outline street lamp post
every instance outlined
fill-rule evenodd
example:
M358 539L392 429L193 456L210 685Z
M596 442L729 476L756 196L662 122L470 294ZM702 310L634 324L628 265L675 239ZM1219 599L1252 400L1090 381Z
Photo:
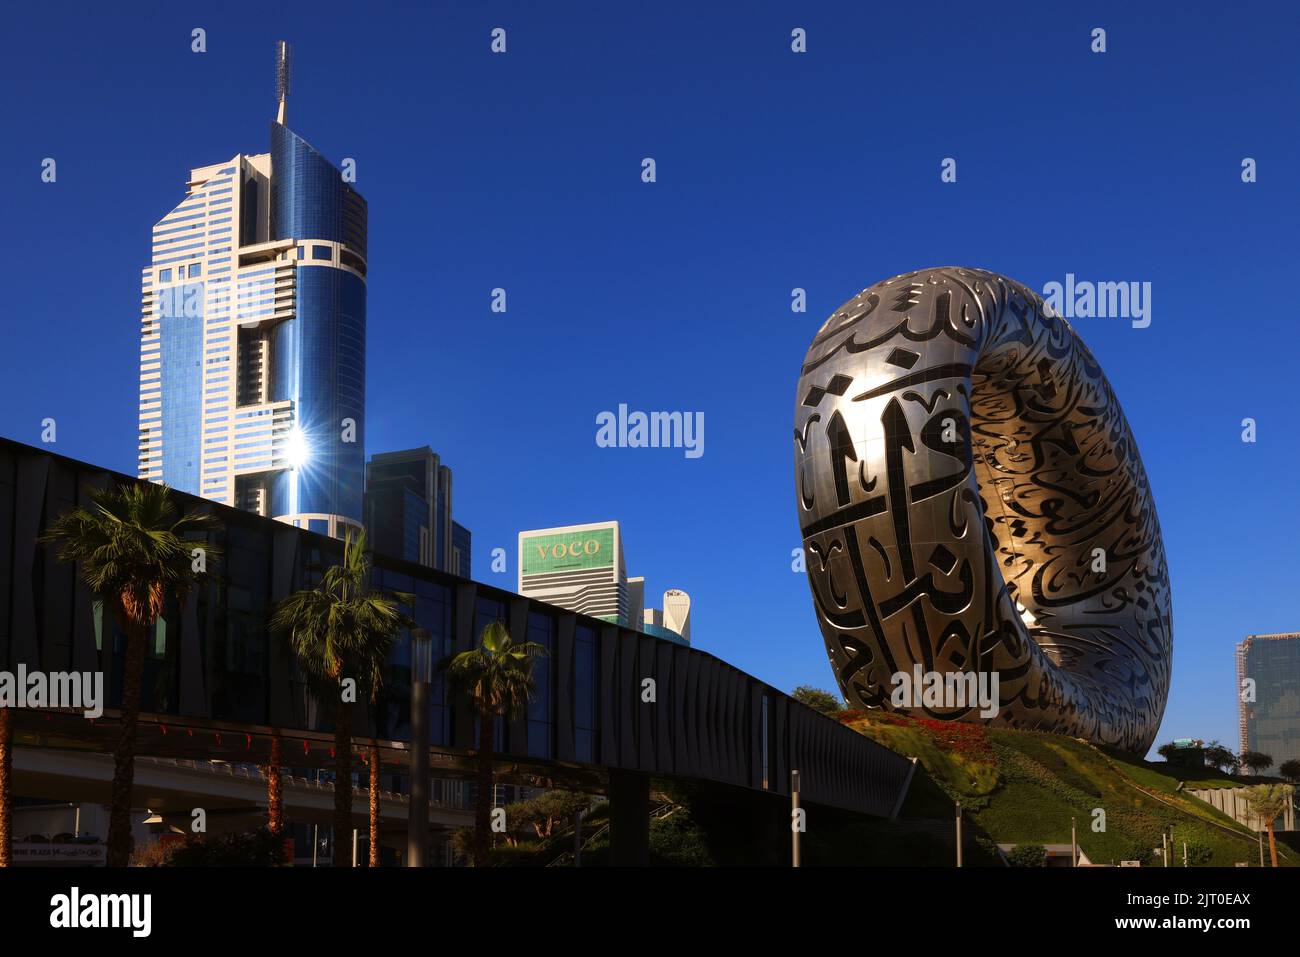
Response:
M962 806L960 801L957 801L955 811L956 835L956 865L959 869L963 866L962 849Z
M575 815L574 853L575 861L575 867L581 867L582 837L582 828L583 820L586 814L586 808L580 808Z
M792 859L793 867L801 867L801 859L800 836L802 824L800 810L800 778L798 770L791 770L791 803Z
M408 841L406 866L411 867L426 867L429 817L429 750L428 699L432 668L432 644L430 632L422 627L411 630L411 723L412 733L410 763L410 801L408 817Z

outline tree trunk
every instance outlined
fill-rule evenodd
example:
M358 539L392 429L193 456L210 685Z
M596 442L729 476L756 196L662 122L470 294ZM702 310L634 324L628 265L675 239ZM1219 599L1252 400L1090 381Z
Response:
M267 780L268 822L268 830L277 837L282 837L284 823L281 771L282 767L282 742L279 728L272 728L270 763L263 769Z
M380 866L379 822L380 804L379 788L380 784L380 753L376 743L372 738L369 755L369 853L368 866L375 869Z
M109 831L107 842L107 867L128 867L133 843L131 820L135 750L140 709L142 674L145 646L146 624L128 621L123 623L126 636L119 739L114 752L114 770L111 788L111 801Z
M0 867L11 867L12 836L11 832L12 784L12 717L10 709L0 706Z
M488 867L491 844L491 825L493 770L494 714L485 708L480 714L480 727L477 776L477 797L475 813L474 867Z
M1271 860L1271 866L1276 869L1278 866L1277 852L1273 822L1270 820L1267 826Z
M333 867L351 867L352 797L351 764L351 704L342 701L341 688L335 731L335 751L334 832L334 850Z

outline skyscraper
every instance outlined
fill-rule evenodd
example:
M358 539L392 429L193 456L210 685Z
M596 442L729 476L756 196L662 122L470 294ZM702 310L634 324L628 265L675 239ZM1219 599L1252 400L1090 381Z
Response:
M642 621L638 623L638 627L647 634L685 644L690 644L690 599L688 594L678 589L669 589L663 593L663 608L645 608L642 613Z
M663 596L663 626L680 635L686 642L690 642L691 621L690 617L691 603L689 595L680 589L668 589Z
M276 52L278 115L270 126L270 153L236 154L227 161L191 170L185 198L153 227L152 263L143 270L139 418L139 476L329 535L361 525L364 461L367 205L338 169L285 124L289 81L289 46L280 42Z
M519 593L587 615L628 625L628 587L619 522L613 521L527 531L519 533Z
M645 608L645 577L627 577L621 529L617 520L526 531L519 534L518 592L551 604L680 643L690 644L690 598L685 592L672 588L664 593L664 609Z
M627 620L630 627L639 628L644 618L645 604L645 576L637 576L627 578Z
M376 551L467 577L471 575L471 532L452 519L452 472L428 446L414 449L375 454L366 466L365 522L371 545Z
M1287 760L1300 759L1300 632L1251 635L1236 646L1240 749L1262 752L1274 758L1274 768Z

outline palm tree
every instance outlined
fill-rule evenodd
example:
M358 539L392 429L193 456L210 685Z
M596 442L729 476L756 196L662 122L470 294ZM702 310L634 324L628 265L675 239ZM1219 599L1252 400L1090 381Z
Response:
M279 728L272 728L269 762L261 768L267 780L268 830L274 835L281 838L284 828L284 821L281 770L282 770L282 740Z
M474 863L476 867L487 866L491 845L490 817L492 800L494 731L497 716L507 720L527 703L534 689L532 658L546 652L542 646L534 642L514 643L504 622L495 621L484 627L478 648L457 654L441 664L447 671L453 685L469 694L479 717L479 732L474 844Z
M376 741L372 737L368 757L369 779L369 844L368 867L375 868L380 866L379 823L380 798L379 794L380 778L380 752Z
M11 799L12 737L10 709L0 705L0 867L8 867L11 863Z
M1286 808L1290 803L1294 789L1290 784L1259 784L1245 790L1245 798L1253 813L1263 821L1268 833L1272 868L1276 868L1278 863L1274 829L1274 821Z
M89 490L90 506L71 509L54 520L39 541L56 546L59 561L78 565L80 578L93 594L98 607L107 607L125 639L119 738L115 748L107 858L108 866L128 866L132 842L130 815L143 666L147 639L169 599L183 605L193 586L207 574L206 568L219 556L216 548L204 542L200 547L194 538L218 528L215 518L193 509L178 517L170 489L164 485L142 482L103 490Z
M399 607L414 604L414 595L374 589L371 585L371 561L364 532L345 536L342 563L328 567L316 587L295 592L278 604L271 615L272 627L288 633L290 645L302 669L319 690L338 703L334 732L335 772L334 822L336 847L334 866L350 867L350 860L338 850L344 837L352 829L352 706L357 699L347 686L351 681L358 693L368 693L373 702L383 678L394 636L400 628L414 625ZM371 833L376 833L378 804L371 796ZM377 775L377 768L372 770L372 782Z

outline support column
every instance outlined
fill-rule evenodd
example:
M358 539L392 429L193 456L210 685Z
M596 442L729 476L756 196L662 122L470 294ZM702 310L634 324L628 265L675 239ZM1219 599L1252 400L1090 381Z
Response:
M649 866L649 775L642 771L610 770L609 775L609 797L611 808L611 856L613 866Z
M416 680L412 683L411 706L411 718L412 734L409 771L410 775L406 867L427 867L427 851L429 836L429 783L430 769L428 715L428 684L423 680Z

